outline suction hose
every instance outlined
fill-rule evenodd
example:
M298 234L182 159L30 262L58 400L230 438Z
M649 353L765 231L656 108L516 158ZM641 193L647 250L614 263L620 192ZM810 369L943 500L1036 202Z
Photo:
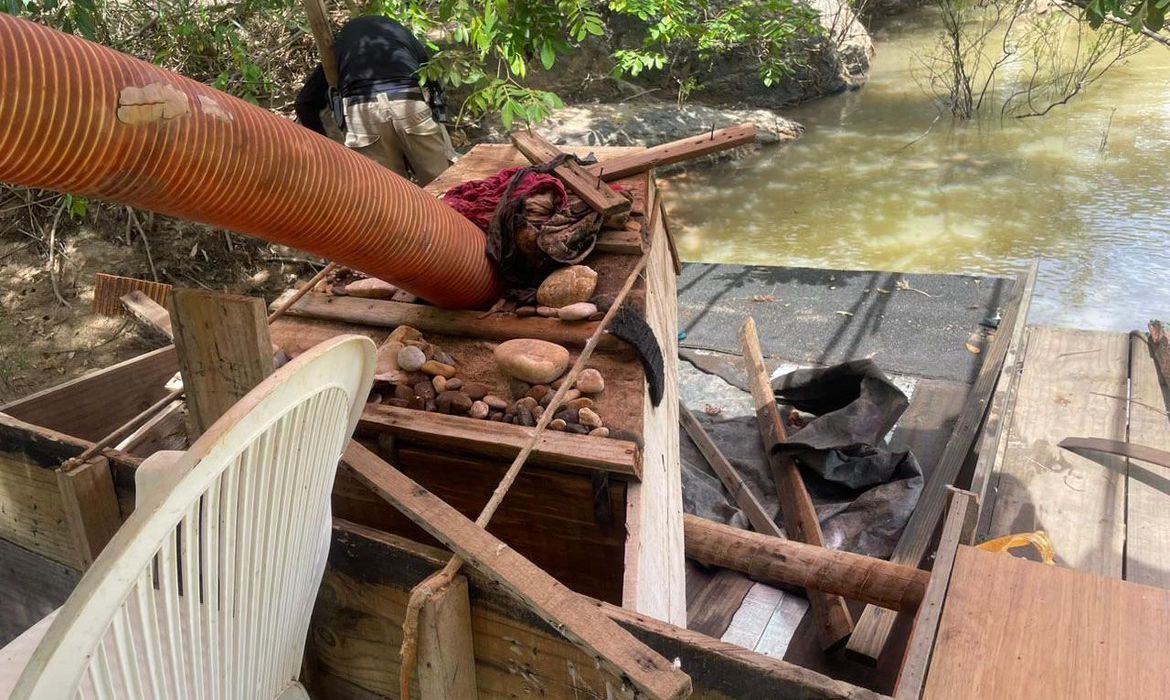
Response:
M296 124L226 94L96 44L0 13L0 181L103 199L229 229L311 252L395 284L443 308L485 307L499 296L499 276L486 254L486 236L471 222L436 198L374 162Z

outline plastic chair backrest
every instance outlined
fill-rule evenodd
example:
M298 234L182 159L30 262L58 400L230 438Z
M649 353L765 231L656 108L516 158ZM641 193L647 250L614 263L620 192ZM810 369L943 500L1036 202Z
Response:
M12 698L276 698L297 682L311 612L329 548L331 525L330 495L338 461L356 425L371 385L375 362L374 343L361 336L342 336L318 345L286 365L246 395L197 440L112 539L70 596L22 673Z

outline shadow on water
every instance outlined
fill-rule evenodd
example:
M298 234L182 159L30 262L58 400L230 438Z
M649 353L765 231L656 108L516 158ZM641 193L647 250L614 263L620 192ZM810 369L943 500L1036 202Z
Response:
M771 150L749 159L675 177L665 189L684 258L698 261L920 272L1015 273L1035 259L1043 259L1031 322L1120 330L1143 326L1146 319L1170 311L1170 287L1162 282L1170 265L1170 184L1162 173L1170 153L1170 51L1157 46L1129 60L1088 92L1043 118L991 120L960 124L935 119L936 111L914 80L915 55L927 50L937 31L929 12L920 11L880 34L871 83L861 91L823 99L792 110L788 115L807 126L806 136L787 148Z

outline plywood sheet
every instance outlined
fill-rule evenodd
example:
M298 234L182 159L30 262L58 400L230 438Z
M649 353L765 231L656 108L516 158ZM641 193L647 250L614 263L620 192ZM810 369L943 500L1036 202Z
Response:
M1057 447L1062 438L1074 436L1125 440L1129 344L1126 334L1034 327L1029 331L1015 409L1011 417L1004 457L998 471L997 491L988 536L1043 530L1051 536L1059 564L1090 573L1121 578L1124 558L1126 464L1123 458L1107 455L1085 456Z
M1170 696L1170 591L1109 579L961 546L956 559L924 697L949 700L993 698L1089 698L1162 699Z
M1164 468L1131 458L1128 463L1127 525L1125 557L1125 579L1131 581L1170 589L1170 473ZM1167 416L1167 391L1159 382L1157 370L1145 339L1136 335L1131 338L1131 392L1128 439L1130 443L1170 451L1170 420Z
M0 539L6 540L39 555L76 569L82 568L81 563L66 516L55 471L33 463L21 454L0 452Z

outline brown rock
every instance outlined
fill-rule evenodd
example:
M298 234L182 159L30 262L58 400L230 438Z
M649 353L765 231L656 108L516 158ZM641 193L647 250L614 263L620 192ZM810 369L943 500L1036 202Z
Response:
M564 400L566 402L570 402L575 400L581 397L581 391L575 388L565 391Z
M593 321L601 321L605 316L604 312L599 311L589 316L586 320Z
M460 414L467 413L471 408L473 404L472 400L467 395L457 391L452 391L448 390L439 395L435 400L436 405L439 411L443 413L451 413Z
M437 394L434 385L430 382L418 382L413 388L415 396L425 402L436 398Z
M524 397L530 389L531 385L525 382L516 379L512 379L509 384L510 393L513 399L518 399Z
M432 358L447 365L455 366L457 364L454 358L448 353L441 348L432 345Z
M578 412L576 409L563 409L554 414L554 420L559 419L567 423L577 423L579 419Z
M530 412L534 410L538 405L537 401L530 397L524 397L516 402L517 408L522 407L527 408Z
M448 379L454 376L456 369L452 366L435 360L431 360L426 362L421 366L421 370L425 373L432 376L439 375L443 376ZM450 383L448 380L448 389L450 390Z
M562 307L558 311L558 319L572 322L586 320L598 311L597 307L593 304L588 302L581 302Z
M603 377L599 371L593 368L587 368L581 372L575 384L575 388L584 394L594 394L602 392L605 386Z
M413 387L402 384L394 386L394 397L400 399L410 401L416 397Z
M550 387L555 390L558 390L564 382L564 377L562 377L557 379L550 383Z
M559 314L559 310L555 307L545 306L537 307L537 314L542 317L551 318L556 318Z
M401 408L408 408L411 403L407 400L395 397L384 400L385 404Z
M474 400L481 400L490 393L491 389L487 384L476 382L472 382L463 385L462 390L470 396Z
M489 394L481 398L492 410L503 411L508 407L508 402L500 397Z
M517 423L528 427L532 427L536 425L536 420L527 406L521 405L518 409L517 418Z
M515 309L515 314L519 317L531 317L537 315L537 308L533 306L522 306Z
M470 417L478 419L486 419L490 412L489 406L484 401L474 401L469 410Z
M402 349L403 345L397 342L388 342L381 345L378 349L376 357L376 363L375 374L383 374L400 370L397 359L398 352Z
M565 432L569 432L584 435L589 433L590 429L578 424L572 423L566 424Z
M542 340L532 339L513 339L500 344L494 349L494 356L498 366L511 377L533 384L546 384L559 377L564 371L570 359L569 352L562 346Z
M406 345L397 353L397 362L400 368L405 371L410 372L419 370L427 361L425 354L420 348L410 345Z
M379 299L390 299L398 291L397 287L382 280L375 278L367 278L349 283L345 287L345 294L349 296L364 298Z
M488 418L490 421L499 422L503 422L505 415L502 411L493 411L489 414Z
M602 427L603 423L599 415L590 408L581 408L579 411L579 420L581 424L592 429Z
M368 396L366 402L368 404L380 404L383 398L382 394L378 392L371 391Z
M610 433L609 428L605 427L599 427L590 431L588 435L599 437L609 437Z
M464 381L456 377L457 378L451 378L447 380L447 390L464 390Z
M539 420L543 415L544 407L538 405L532 409L532 413L534 417Z
M556 270L543 281L537 290L537 301L542 305L552 307L562 307L589 300L596 289L597 283L597 273L589 267L584 265L574 265Z
M558 431L563 431L567 425L566 421L558 418L554 418L548 425L548 429Z
M432 384L435 392L441 393L447 389L447 379L441 375L435 375L432 379Z
M437 403L433 400L429 400L431 401L426 401L424 406L424 410L429 412L433 412L437 411Z
M386 343L393 342L397 342L405 344L407 340L422 340L423 336L420 331L412 327L406 325L402 325L395 328L386 339Z
M545 397L552 393L548 385L539 384L533 386L529 391L526 396L535 399L538 403Z
M512 402L505 410L505 414L509 416L513 416L517 415L519 408L518 403Z
M592 408L594 404L593 400L586 397L581 397L564 403L562 407L575 409L588 408Z

